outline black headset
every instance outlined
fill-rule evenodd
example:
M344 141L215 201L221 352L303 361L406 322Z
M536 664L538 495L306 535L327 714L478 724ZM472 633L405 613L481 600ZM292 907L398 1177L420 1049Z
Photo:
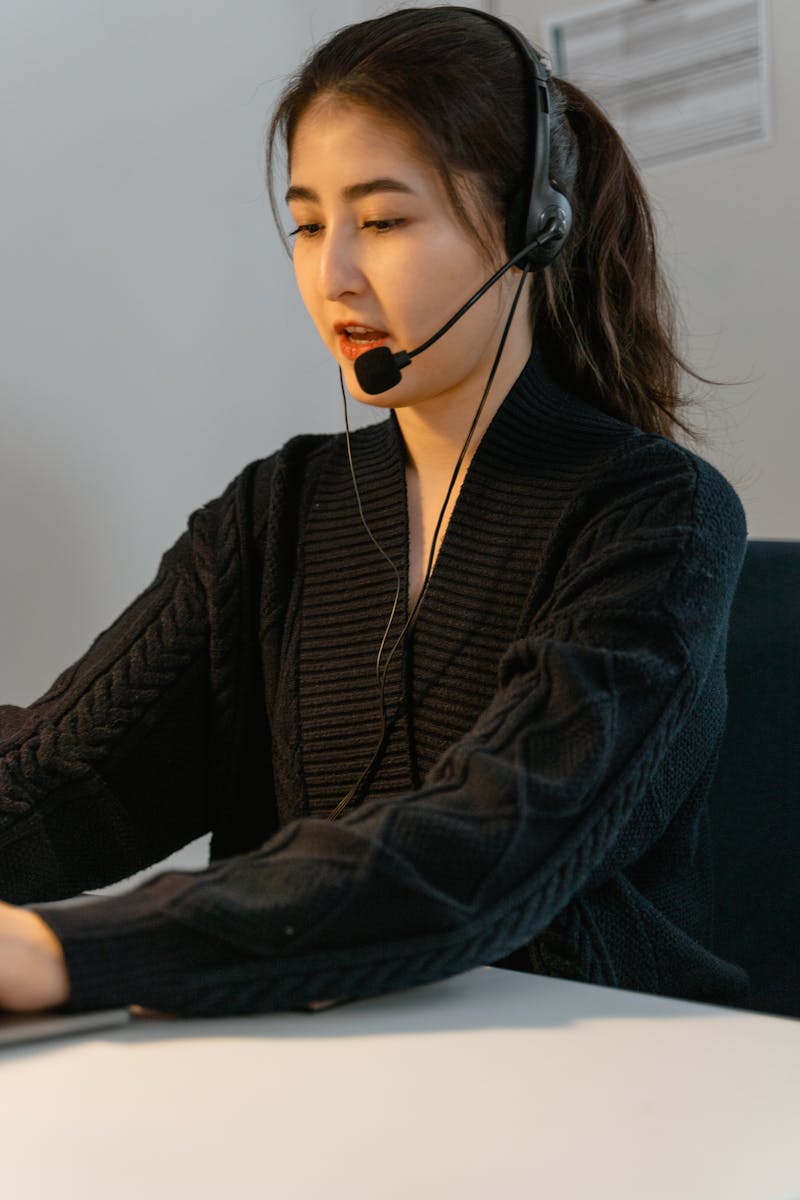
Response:
M562 249L572 225L572 210L569 200L554 184L550 177L550 99L548 87L549 72L532 46L517 29L493 14L463 6L453 6L453 10L470 14L490 22L505 32L513 43L522 61L526 83L528 128L533 144L525 175L518 192L509 202L506 223L506 241L510 257L530 244L539 241L524 260L533 268L545 267L553 261ZM541 241L543 233L549 235Z

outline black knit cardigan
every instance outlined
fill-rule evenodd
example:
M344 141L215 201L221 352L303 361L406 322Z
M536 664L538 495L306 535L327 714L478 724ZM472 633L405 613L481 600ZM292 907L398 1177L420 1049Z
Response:
M256 1012L359 997L418 984L509 957L529 969L614 986L724 1003L745 1003L747 976L710 952L712 905L706 800L724 723L726 621L746 542L740 500L718 471L690 451L610 417L557 386L536 350L481 441L454 510L416 626L389 663L386 692L390 734L358 801L335 821L329 815L371 759L381 729L374 666L395 593L395 577L359 522L343 436L302 436L244 470L220 498L195 512L150 586L30 708L0 707L0 897L33 904L63 942L75 1009L135 1003L187 1015ZM353 435L358 482L370 528L401 574L401 600L389 644L406 621L407 533L402 439L392 417ZM210 830L211 865L197 872L167 872L124 894L53 909L46 902L124 878Z

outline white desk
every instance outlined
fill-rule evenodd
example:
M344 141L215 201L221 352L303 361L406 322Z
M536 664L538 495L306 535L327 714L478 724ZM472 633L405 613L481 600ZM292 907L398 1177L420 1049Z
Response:
M219 1200L267 1196L276 1200L528 1200L796 1200L800 1195L800 1022L483 968L433 986L317 1013L217 1020L145 1022L94 1036L10 1049L0 1055L1 1193L10 1200L154 1200L162 1197Z

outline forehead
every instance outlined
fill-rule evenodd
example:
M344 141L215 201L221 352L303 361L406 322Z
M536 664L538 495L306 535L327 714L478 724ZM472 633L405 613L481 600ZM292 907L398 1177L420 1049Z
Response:
M290 148L289 171L292 185L311 186L321 177L339 180L343 185L378 176L397 177L417 191L442 191L439 177L410 130L374 111L333 97L324 97L310 106L297 123Z

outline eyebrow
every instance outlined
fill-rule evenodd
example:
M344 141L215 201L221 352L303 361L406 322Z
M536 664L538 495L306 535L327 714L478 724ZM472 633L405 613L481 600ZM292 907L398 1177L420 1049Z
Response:
M382 177L350 185L342 189L341 196L347 202L358 200L377 193L388 192L399 192L409 194L414 194L414 190L406 184L398 180L388 177ZM319 196L313 189L297 185L291 185L287 191L285 199L288 204L293 200L302 200L319 203Z

